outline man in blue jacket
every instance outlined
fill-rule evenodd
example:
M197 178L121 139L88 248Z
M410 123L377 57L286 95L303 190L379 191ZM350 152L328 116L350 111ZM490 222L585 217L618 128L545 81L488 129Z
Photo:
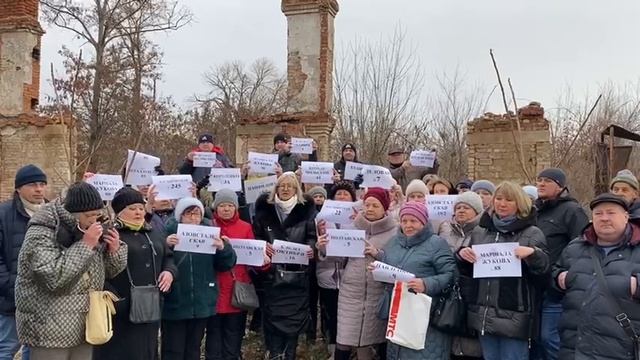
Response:
M12 360L20 347L16 330L15 309L15 296L14 287L17 274L18 257L25 235L30 218L45 202L45 195L47 187L47 177L41 169L34 165L27 165L18 170L15 179L15 191L13 199L0 204L0 360ZM28 359L28 351L23 350L23 359Z

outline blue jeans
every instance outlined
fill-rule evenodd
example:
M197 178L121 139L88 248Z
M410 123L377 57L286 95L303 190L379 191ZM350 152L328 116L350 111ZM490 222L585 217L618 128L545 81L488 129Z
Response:
M15 316L3 315L0 314L0 360L13 360L14 356L20 348L20 343L18 339L16 328ZM29 349L25 346L23 350L22 359L27 360L29 359Z
M484 359L487 360L528 360L529 356L528 341L490 335L485 335L479 337Z
M546 360L557 360L560 346L560 335L558 329L558 325L563 311L562 304L545 298L543 303L541 320L540 339L540 343Z

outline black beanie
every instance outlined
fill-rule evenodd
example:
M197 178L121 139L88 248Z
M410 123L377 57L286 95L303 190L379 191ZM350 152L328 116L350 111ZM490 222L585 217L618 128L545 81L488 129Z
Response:
M102 209L104 205L98 190L90 184L85 182L78 182L71 185L68 190L64 202L64 208L71 213L79 213Z
M344 181L339 181L334 184L331 188L329 193L329 197L327 197L331 200L334 200L336 193L340 190L345 190L349 192L352 198L352 201L356 201L357 197L355 188L351 181L346 181L342 180Z
M561 188L565 188L567 184L566 183L566 175L562 169L556 168L549 168L542 170L538 175L538 177L542 177L550 179L558 184Z
M15 179L15 188L17 189L25 185L38 182L47 183L47 178L43 171L35 165L29 164L19 169L16 174Z
M112 208L117 216L118 214L130 205L135 204L145 204L144 198L140 192L130 187L123 187L116 192L113 199L111 203Z
M287 136L287 135L283 133L278 133L280 134L275 135L273 139L273 142L274 146L277 142L287 142L288 137Z
M342 146L341 153L343 153L346 149L350 149L353 150L357 155L357 151L355 145L352 143L347 143Z

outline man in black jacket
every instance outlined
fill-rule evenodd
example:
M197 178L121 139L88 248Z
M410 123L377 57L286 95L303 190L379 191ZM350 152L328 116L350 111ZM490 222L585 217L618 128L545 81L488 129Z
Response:
M47 187L47 178L43 171L34 165L27 165L18 170L15 179L15 191L13 199L0 204L0 359L12 359L19 349L20 345L16 331L15 310L15 296L14 287L17 274L18 257L25 235L30 217L45 203L45 194Z
M563 170L556 168L549 168L542 171L538 176L536 182L538 193L538 199L535 204L538 209L538 218L537 225L544 233L549 251L550 264L556 263L564 249L570 241L580 236L583 230L589 223L588 217L577 201L569 195L567 186L566 175ZM558 352L560 345L560 339L558 331L558 323L562 310L561 300L562 295L552 289L547 289L543 296L540 336L540 343L536 348L537 354L532 358L539 359L554 360L558 359Z

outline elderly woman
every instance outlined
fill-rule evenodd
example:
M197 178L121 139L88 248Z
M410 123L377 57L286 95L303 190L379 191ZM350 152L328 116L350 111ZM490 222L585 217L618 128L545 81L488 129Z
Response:
M492 210L483 214L478 227L473 232L468 246L464 246L458 251L459 265L463 274L472 278L474 265L478 260L478 255L470 246L475 245L498 243L519 243L513 254L522 262L522 273L521 277L502 277L474 278L473 283L474 292L464 300L468 303L468 326L479 333L483 356L487 360L520 360L529 358L529 344L536 332L536 324L539 319L538 299L540 294L534 283L549 273L550 267L545 236L540 229L535 226L536 214L530 199L516 183L504 182L497 187L493 201Z
M422 203L426 205L429 193L428 188L426 184L420 180L414 180L409 183L406 191L406 195L407 201L413 201ZM439 236L443 238L448 241L451 235L451 225L449 221L441 220L429 220L429 224L434 232Z
M443 178L437 178L431 180L427 186L431 189L431 194L436 195L452 195L457 194L457 191L449 181Z
M113 319L114 335L108 343L97 347L94 352L94 359L130 359L153 360L157 358L159 321L135 324L130 321L129 316L131 301L131 286L137 286L158 285L160 292L168 292L177 274L177 269L173 260L173 253L165 243L164 229L153 227L145 220L145 201L141 192L129 187L121 188L115 195L111 205L117 217L115 224L121 238L128 246L127 270L105 284L105 288L115 293L121 300L116 303L116 314Z
M425 204L417 202L407 202L400 211L400 231L382 250L372 247L366 251L383 262L415 274L415 279L410 280L407 285L412 290L418 293L424 293L432 297L441 296L444 290L454 283L457 271L455 259L445 240L433 233L428 225L428 216ZM415 350L391 343L387 344L387 360L449 360L451 340L450 336L430 326L426 335L424 350ZM416 314L427 318L428 314ZM389 293L392 288L388 288Z
M479 180L475 181L471 187L471 191L479 195L482 200L483 209L487 209L490 207L492 199L496 189L495 185L491 182L487 180Z
M270 357L286 360L295 359L299 334L306 330L310 319L309 300L310 266L293 264L272 264L271 268L260 277L264 290L264 300L261 304L263 315L263 329L265 344ZM311 247L307 255L310 259L314 258L313 248L316 241L315 217L317 212L312 198L304 195L294 172L286 172L279 177L272 191L259 197L256 202L256 214L253 225L253 230L257 239L264 240L271 244L276 240L280 240L308 245ZM267 250L269 255L273 255L273 249L269 246Z

